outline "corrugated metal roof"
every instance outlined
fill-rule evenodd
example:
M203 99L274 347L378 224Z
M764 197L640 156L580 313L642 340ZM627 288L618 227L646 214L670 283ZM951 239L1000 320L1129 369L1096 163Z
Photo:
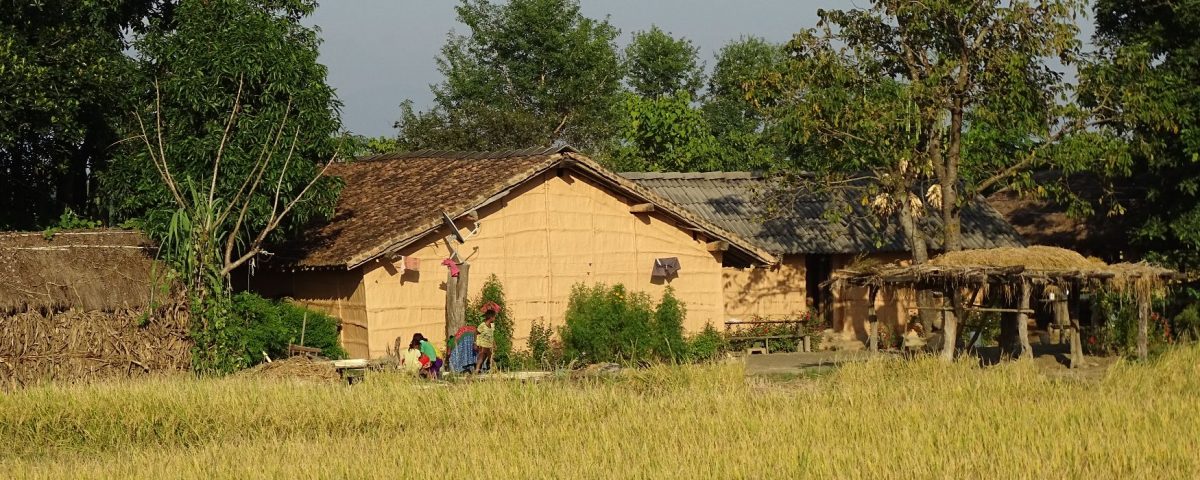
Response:
M623 173L626 178L755 243L767 250L778 254L899 252L908 250L908 242L895 222L885 224L846 189L833 189L796 195L784 201L770 201L765 198L771 188L767 178L759 174L746 172L667 173ZM973 249L1024 245L1016 230L979 196L964 206L961 216L964 248ZM933 249L940 248L941 219L931 213L922 219L923 231L933 234ZM768 205L779 205L778 212L771 212Z

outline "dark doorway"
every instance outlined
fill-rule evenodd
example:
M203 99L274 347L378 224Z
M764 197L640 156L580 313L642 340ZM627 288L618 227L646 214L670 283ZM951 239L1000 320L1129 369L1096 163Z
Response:
M806 293L809 303L816 313L823 315L826 323L830 323L832 319L832 293L829 285L821 286L831 278L832 270L832 257L828 255L811 254L806 256Z

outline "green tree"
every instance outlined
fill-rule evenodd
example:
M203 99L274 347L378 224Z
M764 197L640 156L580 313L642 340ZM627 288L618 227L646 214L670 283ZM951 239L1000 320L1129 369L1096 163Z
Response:
M127 46L123 32L140 24L148 15L159 15L154 1L118 0L87 2L76 0L53 0L33 2L6 2L0 15L0 229L35 229L52 223L66 208L89 216L95 212L88 200L95 187L95 175L109 164L110 146L122 138L115 127L122 112L127 111L134 61L123 53Z
M657 98L684 93L695 99L698 90L703 84L703 63L698 60L698 48L689 40L684 38L676 39L656 26L652 26L650 30L634 33L630 44L625 48L625 58L628 69L627 81L633 92L644 97Z
M241 345L229 287L229 273L256 258L266 243L284 241L310 221L330 216L337 193L336 181L321 175L335 154L340 123L333 91L325 82L325 68L317 62L317 35L299 22L316 7L311 0L273 2L192 0L179 2L172 22L155 21L135 41L146 77L138 94L143 106L134 116L132 129L140 137L116 158L104 178L105 198L116 219L136 219L161 245L163 254L184 286L190 305L194 368L205 373L227 372L242 366Z
M692 106L691 98L683 91L668 96L653 98L627 94L620 106L619 129L617 133L618 143L612 152L608 161L611 167L620 171L708 171L720 169L720 148L700 110Z
M1195 33L1200 27L1200 2L1138 2L1114 0L1099 0L1094 4L1097 27L1094 42L1098 49L1098 59L1080 70L1081 100L1088 107L1108 114L1103 126L1114 129L1125 142L1131 164L1116 162L1119 186L1135 192L1136 201L1131 204L1110 205L1115 213L1125 212L1135 229L1130 234L1136 246L1162 260L1182 268L1193 268L1200 264L1200 68L1196 65L1200 54L1200 40Z
M402 105L402 115L396 125L400 131L398 145L406 149L436 148L441 149L487 150L567 143L591 150L611 139L614 107L618 101L623 70L614 41L619 32L607 22L583 17L576 0L514 0L503 4L484 0L463 0L457 8L458 20L468 28L469 35L451 35L436 62L445 79L433 88L435 106L426 111L417 112L410 101Z
M747 96L747 86L755 80L779 71L786 59L783 46L755 37L743 37L724 46L717 54L713 72L708 81L707 92L703 99L702 110L711 130L723 152L724 168L742 170L771 170L782 158L782 153L762 135L764 120L760 111Z
M1048 58L1057 58L1068 64L1075 62L1079 45L1074 17L1080 14L1085 2L1075 0L1056 0L1035 5L1025 1L964 2L945 0L914 2L879 0L870 9L822 12L822 21L837 28L836 33L824 35L824 39L844 42L859 59L870 59L892 70L892 74L906 82L929 139L923 143L924 158L938 179L938 197L944 228L942 243L945 251L961 250L960 183L967 182L967 192L990 187L1032 167L1039 158L1037 148L1052 144L1068 130L1059 128L1066 112L1057 102L1067 90L1059 74L1047 65ZM970 126L972 130L1008 131L990 138L1015 139L1021 143L1015 148L1034 151L1017 158L992 159L964 152L964 135ZM989 174L984 179L961 175L972 163L990 167L975 169Z
M941 248L948 252L961 249L961 198L970 198L976 192L1021 178L1020 174L1055 160L1050 151L1065 137L1086 130L1087 116L1063 100L1068 91L1057 72L1048 67L1047 58L1056 57L1068 65L1075 60L1079 45L1074 17L1084 5L1078 0L1043 1L1036 6L1024 1L875 0L869 8L819 12L819 27L801 32L790 42L788 66L779 74L759 80L756 95L770 116L769 132L801 167L848 172L868 172L872 179L862 197L888 216L897 215L918 262L924 260L925 234L914 221L926 207L939 210L942 217ZM957 338L955 323L949 318L944 325L947 338ZM961 312L961 295L955 292L951 303ZM955 342L947 342L943 355L951 358ZM968 152L970 134L979 148ZM991 157L998 151L1011 155ZM926 189L929 176L935 181Z
M246 0L196 1L180 1L172 22L157 21L135 40L144 77L135 93L141 117L151 119L160 114L162 124L128 125L129 134L139 134L143 125L152 137L163 136L161 156L184 190L193 187L203 191L214 185L214 197L231 203L244 188L245 179L254 178L259 159L274 154L261 177L280 187L280 202L291 201L335 152L340 128L339 103L326 81L326 68L317 61L319 39L314 31L299 22L316 7L313 0L290 0L266 3ZM174 196L187 196L187 191L174 192L164 183L147 150L139 142L129 142L104 177L103 194L113 222L138 219L152 235L161 236L177 206ZM308 223L331 215L338 188L332 180L320 180L267 240L279 243ZM230 215L226 231L241 217L246 226L234 239L236 257L255 239L248 232L261 232L278 206L271 187L252 197L245 215ZM295 144L290 160L285 166L286 147ZM236 115L231 117L231 107L236 103ZM220 171L213 170L219 157Z

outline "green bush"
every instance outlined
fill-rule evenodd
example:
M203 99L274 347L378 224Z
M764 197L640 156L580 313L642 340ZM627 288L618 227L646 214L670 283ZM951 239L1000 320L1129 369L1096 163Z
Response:
M1174 318L1174 329L1176 337L1183 341L1194 341L1200 339L1200 304L1192 303L1182 309Z
M1098 330L1093 330L1091 335L1083 341L1091 352L1109 355L1115 354L1131 356L1136 353L1138 332L1138 314L1136 302L1131 298L1115 293L1103 292L1095 295L1093 308L1099 308L1103 322ZM1162 306L1155 304L1148 325L1148 345L1152 353L1173 342L1171 327L1167 319L1158 313Z
M282 301L266 299L250 292L240 292L233 297L233 313L240 323L233 329L243 347L244 365L253 365L263 361L262 355L263 351L273 359L286 357L289 344L301 345L301 337L303 332L303 346L321 349L323 356L334 359L345 358L347 354L339 344L338 320L324 313Z
M535 320L531 327L530 335L527 341L527 347L524 351L514 352L511 356L510 368L517 370L548 370L561 367L565 364L562 344L553 339L553 330L547 325L540 321Z
M494 362L499 365L508 366L512 359L513 322L511 313L505 302L505 296L502 285L495 274L491 274L485 282L479 296L470 305L466 314L466 321L468 325L477 326L483 321L482 307L491 301L501 307L500 311L493 320L495 345L494 352Z
M705 362L714 360L727 351L728 346L725 337L709 322L702 331L689 339L687 348L688 354L688 360L695 362Z
M564 325L560 333L566 358L588 362L632 362L640 360L674 361L680 358L684 352L682 325L685 313L684 305L675 298L672 291L668 289L658 307L654 308L648 295L640 292L630 293L620 284L609 287L600 283L590 287L580 284L573 287L570 297Z
M659 304L655 310L655 334L652 348L659 358L680 361L685 358L688 346L684 339L683 322L686 316L686 307L674 294L673 288L667 287Z

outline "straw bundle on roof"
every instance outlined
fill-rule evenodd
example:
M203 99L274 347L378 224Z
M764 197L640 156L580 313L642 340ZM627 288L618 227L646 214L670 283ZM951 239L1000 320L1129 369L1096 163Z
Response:
M1023 267L1028 270L1087 270L1106 266L1101 260L1089 259L1074 251L1056 247L1042 246L1032 246L1019 248L1009 247L951 252L938 256L929 262L933 265L951 267Z
M1179 275L1174 271L1144 263L1127 263L1108 265L1099 260L1086 258L1076 252L1056 247L1034 246L1023 248L1002 248L960 251L941 255L922 265L889 264L885 265L855 264L840 272L831 283L841 288L856 285L866 285L894 287L921 284L928 286L957 287L972 285L985 288L992 283L1030 282L1040 284L1065 284L1082 281L1114 291L1148 296L1164 289L1169 281Z

